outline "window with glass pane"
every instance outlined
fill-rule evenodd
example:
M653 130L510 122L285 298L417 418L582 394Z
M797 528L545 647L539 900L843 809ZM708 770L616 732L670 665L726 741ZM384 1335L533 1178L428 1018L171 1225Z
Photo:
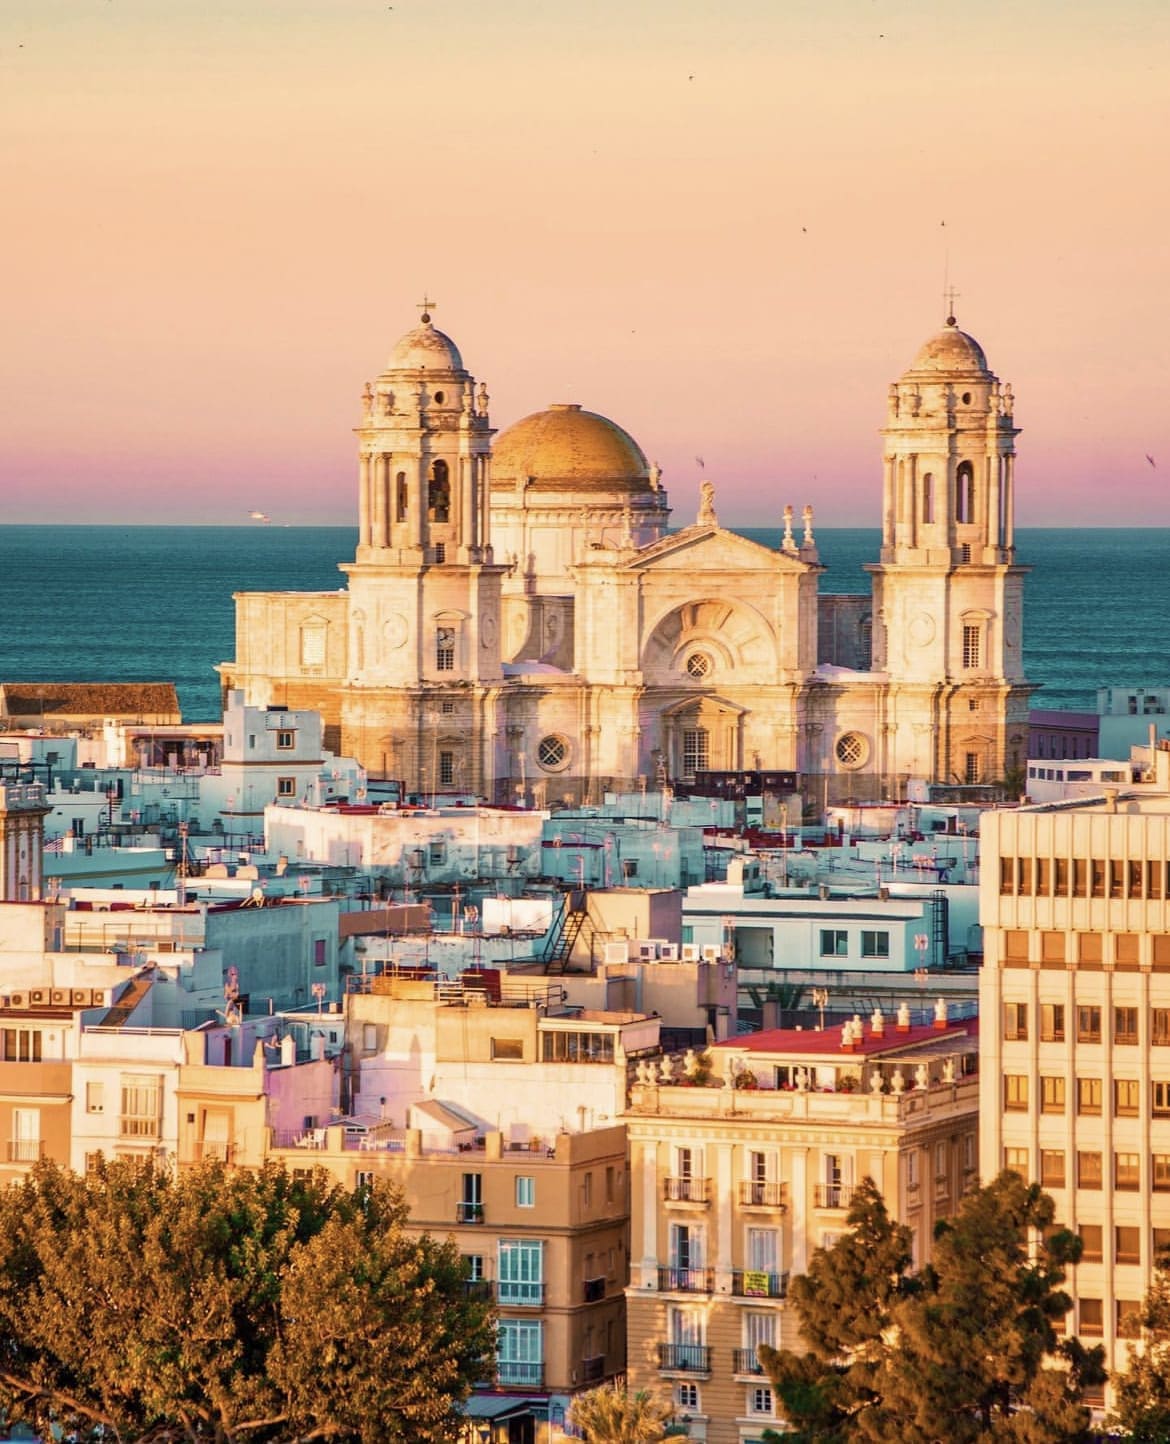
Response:
M1063 1151L1055 1150L1041 1150L1040 1157L1040 1181L1044 1186L1061 1188L1065 1187L1065 1156Z
M1077 1182L1079 1188L1101 1190L1103 1179L1103 1169L1102 1154L1097 1151L1079 1151L1077 1155L1077 1167L1078 1171Z
M1077 1009L1077 1039L1081 1042L1101 1042L1101 1010L1100 1006L1080 1005Z
M1114 1154L1114 1186L1117 1191L1138 1191L1140 1184L1140 1159L1138 1153L1118 1152Z
M1040 1004L1041 1041L1063 1041L1065 1037L1065 1009L1063 1004L1049 1004Z
M497 1274L498 1300L501 1304L517 1304L540 1305L543 1297L543 1242L538 1240L501 1240L498 1245L498 1270Z
M1060 1075L1042 1076L1040 1080L1041 1090L1041 1112L1046 1113L1061 1113L1065 1112L1066 1082L1064 1077Z
M1028 1077L1024 1075L1004 1075L1004 1110L1009 1111L1026 1111L1028 1106Z
M1103 1093L1102 1080L1098 1078L1077 1078L1077 1111L1079 1115L1095 1116L1101 1114Z
M120 1131L122 1137L157 1138L160 1132L160 1112L161 1090L160 1081L157 1076L123 1075L121 1087L121 1110Z
M1027 1004L1020 1002L1004 1002L1004 1036L1006 1040L1013 1041L1026 1040L1028 1035L1027 1018Z
M709 770L709 734L705 728L691 728L683 730L683 771L686 776L693 776L696 772Z
M1136 1045L1138 1041L1138 1007L1124 1006L1114 1007L1114 1041L1118 1044Z
M500 1319L497 1324L497 1361L501 1383L523 1386L539 1386L542 1374L542 1323L538 1321Z
M1114 1111L1117 1116L1126 1117L1137 1116L1140 1109L1140 1084L1138 1080L1114 1079Z

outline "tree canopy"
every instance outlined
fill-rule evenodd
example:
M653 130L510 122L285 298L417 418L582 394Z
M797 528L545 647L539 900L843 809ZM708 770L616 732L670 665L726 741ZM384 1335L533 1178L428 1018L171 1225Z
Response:
M909 1230L891 1220L876 1186L866 1179L855 1195L847 1232L829 1249L815 1251L807 1274L793 1281L791 1292L808 1352L801 1354L762 1347L759 1356L774 1385L787 1427L770 1438L792 1444L929 1444L986 1439L1033 1444L1072 1444L1087 1437L1089 1412L1081 1403L1085 1386L1103 1379L1100 1350L1086 1351L1074 1340L1059 1340L1053 1324L1067 1313L1072 1302L1061 1289L1066 1267L1080 1256L1080 1240L1068 1231L1053 1229L1053 1200L1009 1172L964 1198L956 1217L938 1225L931 1263L912 1271Z
M459 1406L489 1366L494 1331L488 1306L467 1297L462 1262L452 1243L408 1235L402 1195L387 1183L347 1192L321 1170L300 1178L273 1166L253 1173L211 1164L175 1175L149 1163L111 1161L82 1178L47 1162L0 1195L0 1406L9 1418L28 1420L44 1437L226 1444L305 1440L442 1444L459 1436Z
M1170 1252L1163 1252L1155 1261L1154 1277L1143 1303L1139 1318L1145 1341L1141 1350L1130 1345L1127 1371L1115 1379L1117 1422L1136 1444L1170 1444Z

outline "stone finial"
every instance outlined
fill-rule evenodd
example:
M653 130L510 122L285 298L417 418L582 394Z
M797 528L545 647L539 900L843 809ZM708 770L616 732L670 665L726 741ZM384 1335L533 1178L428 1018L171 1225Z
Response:
M874 1037L881 1037L884 1035L884 1014L881 1008L877 1006L871 1016L871 1032Z
M1002 387L1000 396L1002 413L1006 418L1011 419L1013 415L1014 405L1014 399L1011 384L1006 382Z
M797 1091L802 1092L807 1091L810 1079L808 1070L802 1066L795 1071L794 1080Z
M708 480L703 480L700 486L700 503L697 518L697 525L714 527L718 526L718 520L714 505L715 497L715 488L713 483Z
M888 390L888 405L891 416L898 417L900 406L900 393L897 383L891 383Z
M663 1055L659 1062L659 1071L663 1081L671 1081L673 1074L673 1065L672 1060L669 1055Z
M653 1071L649 1064L643 1059L639 1059L636 1065L636 1079L639 1084L647 1084L651 1082L653 1077Z
M955 1063L953 1058L948 1058L944 1060L942 1071L943 1081L947 1083L953 1083L955 1080Z
M476 405L477 414L484 419L488 416L490 399L485 382L480 382L478 387Z
M362 408L363 418L368 420L373 412L375 401L375 395L371 383L367 380L362 396Z
M783 512L784 526L784 532L780 549L786 553L793 554L797 551L792 529L793 525L793 509L791 505L786 505Z
M854 1034L852 1021L848 1020L842 1025L841 1034L841 1049L844 1051L852 1051L854 1042Z
M936 1001L934 1009L934 1021L933 1026L937 1029L945 1029L948 1024L948 1006L945 998L939 997Z
M813 507L807 503L802 510L803 534L802 547L810 548L814 546L813 521Z
M896 1095L900 1095L905 1092L906 1082L905 1077L900 1067L895 1070L891 1080L891 1091Z
M915 1088L922 1090L926 1089L928 1085L928 1069L926 1064L922 1063L916 1066L915 1075Z
M700 1066L698 1057L693 1048L688 1048L685 1053L683 1063L683 1071L689 1077L694 1077L700 1070Z
M872 1094L876 1095L881 1093L883 1086L883 1081L880 1069L876 1068L871 1071L869 1079L869 1088Z
M662 470L656 460L651 466L649 472L649 484L652 490L658 492L661 488Z
M911 1018L909 1005L904 1001L899 1007L896 1016L896 1027L897 1031L902 1032L909 1031L911 1024Z

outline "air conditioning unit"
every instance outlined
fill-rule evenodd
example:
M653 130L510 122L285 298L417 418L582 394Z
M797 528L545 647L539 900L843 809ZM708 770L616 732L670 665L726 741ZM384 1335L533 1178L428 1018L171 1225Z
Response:
M70 1001L70 994L69 990L61 989L53 989L50 993L50 1003L54 1006L68 1006Z
M9 1007L13 1009L25 1009L29 1007L28 993L14 992L8 996L7 1002Z
M643 942L638 945L638 955L640 960L645 961L656 961L658 957L658 949L657 944L650 942Z
M701 950L699 945L691 943L681 944L681 960L685 962L696 962L700 960L701 954Z
M628 961L629 951L627 942L622 941L606 942L604 946L604 963L609 964L620 964Z
M704 944L702 947L702 960L709 962L717 962L721 960L722 956L722 950L720 946L716 944Z
M49 990L45 989L32 989L29 993L29 1006L43 1006L48 1004L49 1000Z
M70 993L70 1002L72 1006L78 1007L88 1007L91 1003L91 990L87 989L73 989Z
M660 960L665 961L677 961L679 958L679 945L666 943L661 945L659 956Z

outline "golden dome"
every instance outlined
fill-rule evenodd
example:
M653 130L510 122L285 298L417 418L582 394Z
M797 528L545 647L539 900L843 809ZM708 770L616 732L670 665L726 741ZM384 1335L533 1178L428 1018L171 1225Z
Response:
M577 404L559 403L526 417L502 432L493 444L492 477L574 489L580 487L615 487L627 492L651 491L647 458L632 437L616 423Z
M387 370L416 370L424 367L429 371L463 371L463 362L457 346L446 334L436 328L425 312L421 324L403 336L394 347Z
M977 372L988 374L986 357L979 343L972 337L959 329L954 317L949 317L944 328L924 344L909 369L913 372Z

